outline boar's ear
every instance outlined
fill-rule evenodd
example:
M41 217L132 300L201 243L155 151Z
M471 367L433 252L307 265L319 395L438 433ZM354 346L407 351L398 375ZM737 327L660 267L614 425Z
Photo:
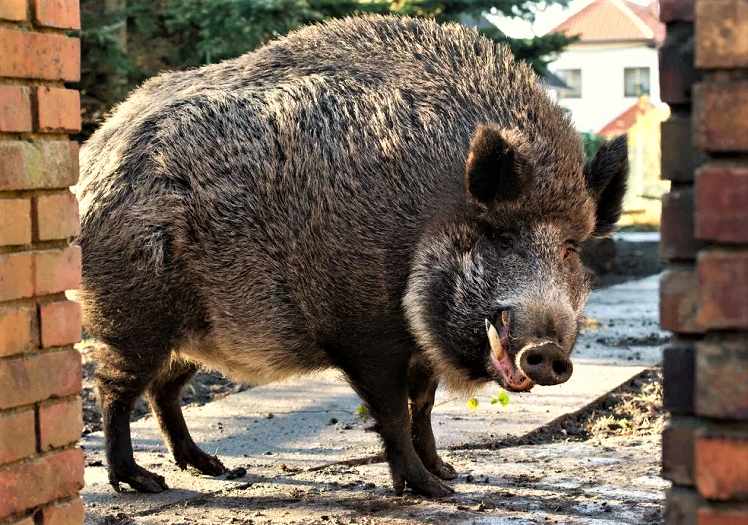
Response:
M517 147L523 139L519 132L507 131L494 127L480 126L472 140L466 166L466 187L469 194L478 201L487 205L490 201L516 200L530 181L531 166L525 157L519 152Z
M587 185L596 202L596 224L592 235L596 237L608 236L613 230L621 215L624 195L626 191L628 174L628 155L627 136L623 135L610 142L601 145L595 157L587 162L583 170Z

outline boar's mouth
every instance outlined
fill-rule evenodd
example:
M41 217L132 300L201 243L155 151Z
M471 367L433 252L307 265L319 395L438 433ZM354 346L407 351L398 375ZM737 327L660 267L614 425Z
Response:
M509 312L502 312L500 327L498 331L488 319L485 320L489 343L490 361L493 366L499 374L502 386L508 390L516 392L525 392L530 390L534 386L534 382L524 374L515 362L514 358L508 351L510 347L509 334Z

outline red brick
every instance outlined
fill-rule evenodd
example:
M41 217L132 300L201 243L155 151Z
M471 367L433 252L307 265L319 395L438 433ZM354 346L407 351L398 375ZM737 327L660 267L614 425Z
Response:
M8 525L35 525L34 518L33 514L24 518L19 521L14 521L9 523Z
M659 50L660 97L662 101L671 104L689 104L692 99L693 84L699 80L701 73L694 67L693 54L693 24L682 24L669 29L667 38Z
M84 456L81 449L72 449L45 456L35 460L18 464L9 469L0 472L0 519L12 514L66 497L75 496L84 484Z
M748 508L744 505L742 509L730 509L704 508L698 509L698 525L748 525Z
M748 151L748 81L736 81L732 82L697 84L694 89L694 117L695 121L694 138L695 147L705 151L724 152L737 152Z
M698 344L696 354L696 381L695 408L697 414L722 419L729 419L748 420L748 340L742 340L735 338L734 340L712 341L706 341Z
M82 406L81 401L78 397L62 402L42 405L39 409L39 435L41 450L44 451L52 448L64 446L79 439L82 431Z
M58 80L69 82L76 82L80 80L80 43L79 39L54 34L22 32L4 28L0 28L0 77Z
M31 253L23 253L18 253L0 254L0 301L4 301L26 297L30 297L34 295L34 276L33 267L34 255Z
M694 192L692 188L672 190L662 197L660 255L666 259L695 259L697 250L702 246L695 238L694 227Z
M36 452L36 442L35 419L34 410L26 410L21 412L3 415L0 414L0 464L13 462L13 461L34 455Z
M27 132L32 130L32 120L30 94L30 88L21 86L0 86L0 131L7 132Z
M696 513L699 508L703 507L706 503L702 497L694 490L675 486L667 491L666 502L665 525L696 525Z
M683 333L701 333L701 328L697 322L698 304L698 284L695 271L686 268L680 269L670 268L662 275L660 283L660 322L663 329Z
M79 304L69 301L60 301L45 304L40 306L40 321L41 343L43 348L72 344L80 341L82 331L81 326L81 313Z
M0 141L0 191L46 188L66 188L75 184L78 178L78 148L77 143L66 141L37 141Z
M36 103L37 113L36 130L43 132L76 132L81 130L80 96L78 91L57 88L39 87L36 93Z
M699 492L705 499L720 501L748 499L748 438L748 434L732 434L712 435L697 433L695 461L696 484Z
M6 246L11 245L22 245L31 242L31 202L27 199L2 199L0 202L0 217L2 217L2 221L0 221L0 245Z
M16 309L0 308L0 357L9 356L26 350L30 345L32 318L32 310L28 308L20 308Z
M36 253L35 272L35 280L36 284L35 295L43 295L57 293L77 289L80 283L81 271L81 249L77 246L71 246L61 250L50 250Z
M710 329L719 329L748 328L748 301L746 301L746 290L748 290L748 252L733 252L714 250L700 253L698 257L699 306L698 325Z
M748 4L743 0L712 0L704 2L698 2L696 6L696 48L695 59L696 67L704 69L737 68L743 68L748 67Z
M2 0L0 3L0 19L14 21L23 21L27 20L27 5L26 0Z
M677 21L694 21L694 5L697 0L660 0L660 20L665 23Z
M41 196L34 199L32 203L32 208L34 220L34 240L66 239L79 233L80 227L77 201L74 195L67 190L65 193Z
M3 360L0 363L0 410L45 400L51 397L63 397L75 394L81 390L81 383L80 354L74 349Z
M699 239L711 241L726 242L748 242L748 179L748 166L730 165L711 165L703 167L698 171L696 179L696 233Z
M35 10L34 20L37 25L65 29L80 29L80 21L79 0L34 0Z
M84 505L82 499L79 497L72 501L48 507L42 511L44 525L65 525L82 524L84 520Z
M704 153L699 152L693 147L692 134L692 119L684 118L672 113L669 119L661 123L661 179L677 182L693 182L696 168L705 162Z
M694 486L694 457L695 437L698 421L693 418L674 418L663 431L662 440L662 477L679 486Z

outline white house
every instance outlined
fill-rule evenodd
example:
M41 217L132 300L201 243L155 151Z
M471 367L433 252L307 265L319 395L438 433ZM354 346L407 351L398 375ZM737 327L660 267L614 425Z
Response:
M620 115L637 103L641 95L648 95L651 103L660 106L658 58L658 48L664 39L665 27L659 20L659 8L656 0L647 6L624 0L595 0L552 29L548 33L564 32L568 35L580 35L580 40L569 46L548 68L563 80L571 89L555 91L560 103L570 109L576 126L581 131L599 131Z

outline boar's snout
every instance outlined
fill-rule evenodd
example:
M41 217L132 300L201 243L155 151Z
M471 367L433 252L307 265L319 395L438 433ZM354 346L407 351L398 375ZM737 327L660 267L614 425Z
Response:
M573 366L571 361L561 347L553 343L548 342L537 346L531 346L527 347L520 352L518 361L520 369L526 376L539 385L555 385L564 383L571 377L573 370Z

